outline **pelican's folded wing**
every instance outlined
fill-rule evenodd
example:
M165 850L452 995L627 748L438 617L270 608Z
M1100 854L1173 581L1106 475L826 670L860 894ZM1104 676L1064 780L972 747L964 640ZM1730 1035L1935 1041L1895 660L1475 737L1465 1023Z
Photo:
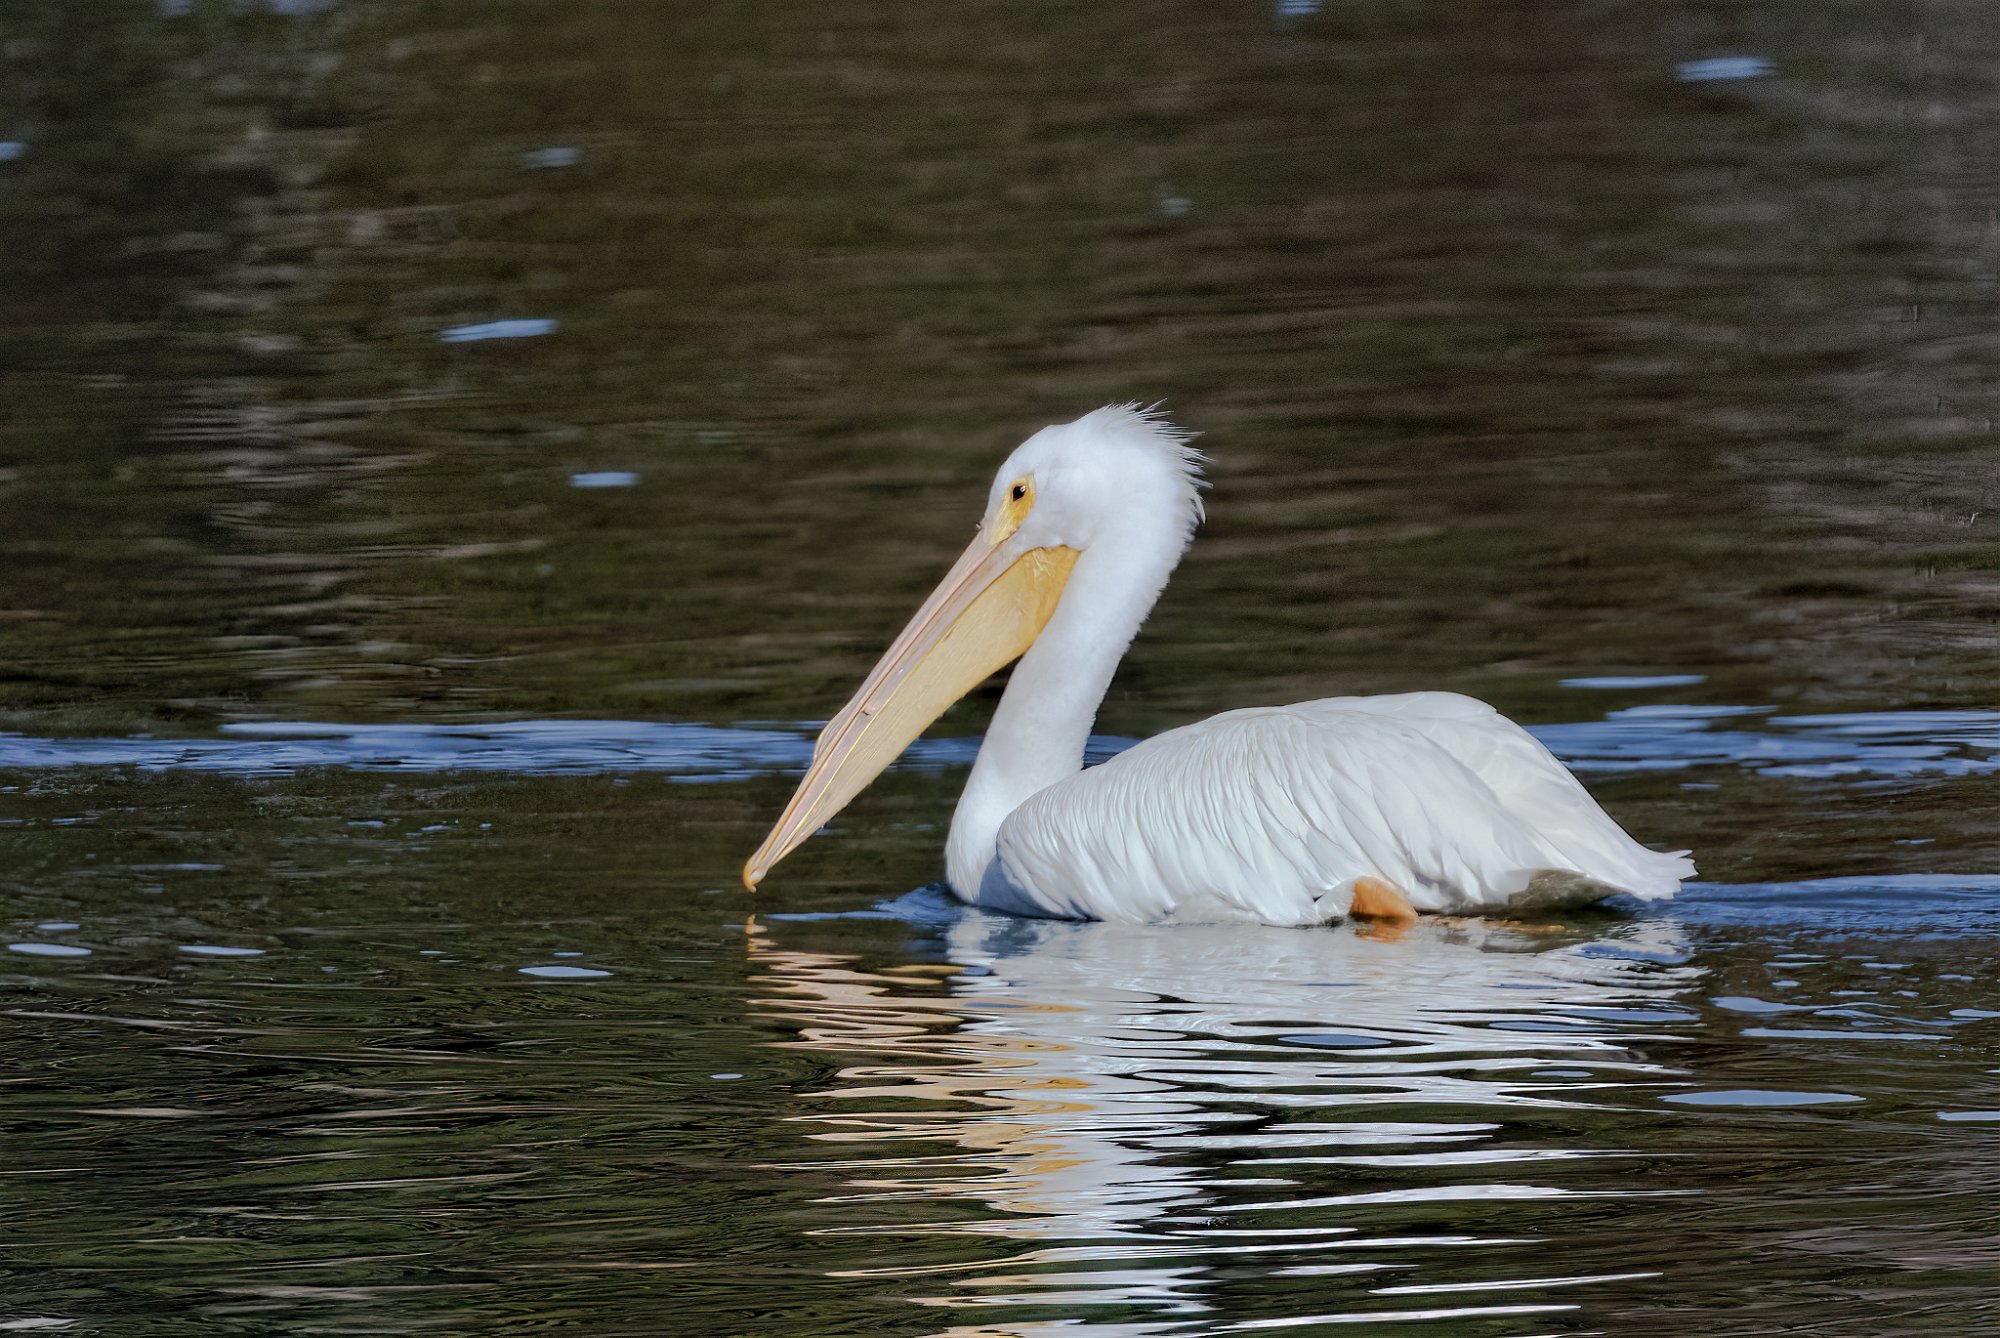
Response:
M1452 693L1337 699L1232 712L1150 739L1106 763L1040 791L1009 816L999 833L996 900L1048 914L1143 922L1249 919L1278 924L1311 923L1347 913L1356 877L1385 878L1421 910L1469 912L1522 904L1582 903L1622 890L1645 898L1670 895L1694 867L1683 855L1654 853L1633 841L1541 743L1483 703Z

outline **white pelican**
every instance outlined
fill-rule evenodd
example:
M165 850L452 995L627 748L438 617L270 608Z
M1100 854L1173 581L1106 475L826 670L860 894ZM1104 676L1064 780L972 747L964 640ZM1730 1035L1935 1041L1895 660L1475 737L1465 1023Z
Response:
M1012 453L995 479L976 538L817 741L811 765L776 825L743 869L747 888L836 814L958 698L1019 657L956 809L945 851L949 885L968 904L1037 916L1148 923L1242 921L1299 926L1351 915L1407 920L1419 912L1466 913L1589 902L1620 891L1647 898L1670 896L1694 870L1684 851L1665 855L1636 844L1536 739L1483 703L1457 694L1429 692L1236 710L1154 737L1088 771L1081 766L1086 738L1114 672L1202 519L1200 458L1186 434L1154 413L1126 404L1037 432Z

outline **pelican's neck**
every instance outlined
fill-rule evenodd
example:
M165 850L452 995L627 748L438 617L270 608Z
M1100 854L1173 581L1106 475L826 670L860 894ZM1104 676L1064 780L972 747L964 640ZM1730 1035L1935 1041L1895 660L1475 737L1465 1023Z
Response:
M1079 771L1094 719L1121 659L1154 604L1185 545L1184 535L1168 534L1093 545L1079 557L1050 622L1014 668L955 811L947 846L947 873L952 886L968 900L976 896L995 853L998 832L1005 818L1031 795Z

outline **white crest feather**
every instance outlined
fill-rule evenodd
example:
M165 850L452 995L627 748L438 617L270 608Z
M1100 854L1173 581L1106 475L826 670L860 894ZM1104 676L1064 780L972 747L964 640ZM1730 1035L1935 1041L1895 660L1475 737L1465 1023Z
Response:
M1148 405L1136 400L1100 407L1078 419L1075 426L1125 434L1155 444L1171 461L1185 488L1189 532L1206 518L1201 494L1209 485L1203 473L1207 456L1192 444L1200 433L1176 424L1165 413L1163 400Z

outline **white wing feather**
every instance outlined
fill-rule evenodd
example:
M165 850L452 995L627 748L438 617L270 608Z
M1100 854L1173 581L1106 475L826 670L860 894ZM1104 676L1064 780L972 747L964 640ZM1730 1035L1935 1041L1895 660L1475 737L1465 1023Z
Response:
M1395 885L1419 910L1461 912L1588 902L1621 890L1645 898L1668 896L1695 871L1685 852L1658 854L1633 841L1542 744L1484 703L1451 693L1417 693L1234 711L1154 737L1103 764L1041 790L1013 812L1000 828L996 861L978 900L1011 910L1093 919L1156 923L1247 919L1273 924L1310 924L1347 913L1355 878L1372 875Z

